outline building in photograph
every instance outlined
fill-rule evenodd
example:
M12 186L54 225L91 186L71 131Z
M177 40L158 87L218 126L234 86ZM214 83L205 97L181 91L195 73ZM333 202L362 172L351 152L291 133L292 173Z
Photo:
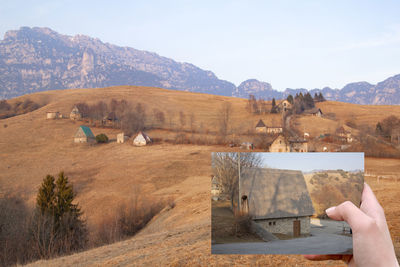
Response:
M264 122L260 119L257 124L255 128L256 129L256 133L267 133L267 128Z
M297 236L310 234L310 218L313 214L314 210L302 171L258 168L243 168L240 180L240 193L241 209L248 212L253 221L270 233L290 235L291 236Z
M50 111L46 113L46 118L49 119L56 119L61 118L61 116L60 112L56 111Z
M288 141L283 134L279 134L271 143L269 146L269 152L290 152L290 146Z

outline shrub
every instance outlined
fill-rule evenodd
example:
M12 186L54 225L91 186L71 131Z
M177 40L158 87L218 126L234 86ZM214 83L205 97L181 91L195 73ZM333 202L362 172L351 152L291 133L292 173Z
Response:
M107 143L109 139L108 139L107 135L106 135L102 133L98 135L97 134L96 139L97 143Z

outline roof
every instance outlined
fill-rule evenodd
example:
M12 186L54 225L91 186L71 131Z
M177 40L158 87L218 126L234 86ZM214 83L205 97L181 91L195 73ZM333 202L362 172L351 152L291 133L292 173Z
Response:
M322 112L320 108L319 108L313 107L315 108L309 109L304 111L305 114L315 114L319 112L322 114Z
M81 129L82 131L83 132L85 136L89 137L93 137L94 139L94 135L89 127L85 126L80 126L78 129L77 135Z
M256 126L256 128L259 127L266 127L266 126L262 120L260 119Z
M253 219L267 219L291 217L311 216L314 212L312 202L308 192L304 177L301 171L291 170L256 168L242 168L240 183L241 187L241 196L245 195L248 197L249 213Z
M134 140L141 136L143 137L146 142L151 142L151 138L145 133L141 131L134 137Z

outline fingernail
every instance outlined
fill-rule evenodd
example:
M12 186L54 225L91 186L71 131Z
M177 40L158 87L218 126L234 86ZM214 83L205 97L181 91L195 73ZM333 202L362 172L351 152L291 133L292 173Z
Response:
M335 207L331 207L325 210L326 214L328 214L332 212L337 208Z

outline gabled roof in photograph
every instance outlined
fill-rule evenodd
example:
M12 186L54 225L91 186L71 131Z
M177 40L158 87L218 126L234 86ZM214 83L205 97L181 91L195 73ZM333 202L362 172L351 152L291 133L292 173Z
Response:
M267 219L293 217L310 216L314 213L312 202L306 185L304 177L301 171L291 170L272 169L260 168L243 168L240 181L241 189L241 196L246 195L248 199L249 209L249 213L253 219Z

